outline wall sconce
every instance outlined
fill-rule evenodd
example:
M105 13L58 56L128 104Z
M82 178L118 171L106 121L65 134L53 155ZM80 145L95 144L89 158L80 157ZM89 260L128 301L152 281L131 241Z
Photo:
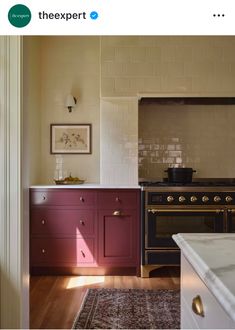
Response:
M70 113L71 112L73 107L75 107L75 106L77 102L77 100L73 95L69 94L70 95L67 95L65 103L65 105L68 109Z

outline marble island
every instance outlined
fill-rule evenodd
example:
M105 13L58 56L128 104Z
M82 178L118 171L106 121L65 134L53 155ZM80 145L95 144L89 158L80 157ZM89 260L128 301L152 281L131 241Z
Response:
M181 250L181 299L182 297L181 316L182 328L192 328L197 325L200 328L214 328L217 323L216 328L234 328L235 322L235 234L175 234L173 238ZM192 322L196 323L189 325L189 321L185 322L185 317L189 315L188 311L192 310L192 298L196 295L201 295L204 306L205 315L199 316L192 312ZM225 316L221 317L222 310ZM190 309L186 312L187 307L188 305ZM182 311L182 306L185 307Z

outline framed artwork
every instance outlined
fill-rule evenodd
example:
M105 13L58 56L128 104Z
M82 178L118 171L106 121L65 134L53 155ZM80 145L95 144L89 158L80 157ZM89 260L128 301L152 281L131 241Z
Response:
M51 149L50 147L51 154L91 154L91 124L50 124L50 139Z

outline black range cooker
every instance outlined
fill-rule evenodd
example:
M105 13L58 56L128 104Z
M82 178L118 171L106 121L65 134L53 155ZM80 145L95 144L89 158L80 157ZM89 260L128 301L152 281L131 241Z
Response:
M205 180L184 184L165 182L149 182L147 181L140 183L142 187L142 211L141 230L142 234L141 253L141 277L148 277L151 270L168 265L174 266L180 264L180 252L177 246L173 240L172 235L178 233L206 233L235 232L235 179L218 180Z

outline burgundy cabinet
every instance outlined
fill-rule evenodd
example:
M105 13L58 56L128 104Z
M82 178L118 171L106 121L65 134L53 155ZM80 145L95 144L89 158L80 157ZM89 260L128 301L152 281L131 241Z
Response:
M137 196L135 191L128 191L126 192L122 190L118 190L112 191L114 190L110 191L101 191L98 195L98 201L99 209L109 209L113 210L130 209L136 209L137 205Z
M94 239L90 238L83 239L79 238L33 238L31 248L31 257L34 262L33 264L39 266L74 266L72 267L80 266L86 264L92 264L95 262L94 253Z
M31 201L32 205L45 206L53 205L60 206L62 205L67 206L71 205L84 208L85 207L95 207L96 199L96 194L93 190L73 189L53 189L39 190L33 190L31 193Z
M97 267L97 190L54 188L52 189L31 189L30 231L31 232L30 247L30 264L32 273L37 273L37 269L50 268L81 267Z
M136 211L126 211L119 215L115 215L109 210L99 211L99 263L103 265L110 265L110 264L118 266L137 266L137 255L138 251L137 238Z
M100 265L110 265L130 267L138 267L139 257L139 198L139 191L135 190L132 191L117 190L113 191L109 191L101 192L98 197L98 205L99 209L98 218L98 231L99 235L98 240L98 259Z
M52 236L54 237L75 236L94 235L94 225L95 227L94 219L96 218L96 214L95 210L91 209L92 210L69 209L45 208L35 207L31 209L31 234L34 235Z
M66 268L66 274L79 274L81 269L85 270L81 274L108 274L111 268L124 268L131 267L137 271L139 264L139 221L139 207L140 191L137 189L79 189L78 188L50 188L48 189L36 188L31 189L30 194L31 198L30 215L30 266L32 274L55 274L61 274L60 270ZM87 273L85 269L89 269ZM48 269L53 270L49 272Z

